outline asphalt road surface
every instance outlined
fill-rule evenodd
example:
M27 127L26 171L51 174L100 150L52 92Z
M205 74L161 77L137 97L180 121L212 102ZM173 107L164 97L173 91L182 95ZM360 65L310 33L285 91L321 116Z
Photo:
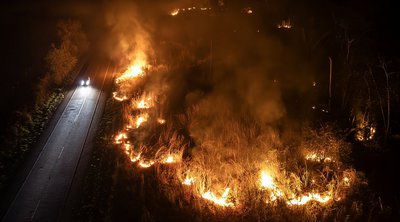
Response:
M100 119L105 100L105 85L109 84L112 74L110 66L108 65L89 66L81 75L90 76L91 80L91 86L80 86L77 79L76 85L67 95L63 102L64 108L58 110L59 114L52 119L53 124L41 138L43 142L40 149L29 167L19 185L9 204L2 221L52 221L69 220L76 197L79 196L79 186L82 184L84 172L89 163L90 158L92 143L98 123Z

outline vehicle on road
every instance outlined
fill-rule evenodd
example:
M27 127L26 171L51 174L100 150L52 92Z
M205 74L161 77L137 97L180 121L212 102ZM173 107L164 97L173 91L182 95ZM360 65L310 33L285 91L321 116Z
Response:
M90 84L90 77L89 77L82 79L80 83L82 87L83 86L89 86Z

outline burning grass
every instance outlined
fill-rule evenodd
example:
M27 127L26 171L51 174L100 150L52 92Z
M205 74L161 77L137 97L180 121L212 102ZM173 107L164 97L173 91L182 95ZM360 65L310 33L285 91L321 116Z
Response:
M187 109L185 113L166 119L160 118L158 110L164 105L157 101L157 92L140 92L123 105L124 109L125 129L115 135L115 144L122 147L127 156L138 169L156 168L156 175L164 193L170 202L178 206L185 202L197 211L218 214L225 212L236 215L258 212L261 217L264 208L273 208L279 205L296 211L296 206L307 206L308 208L319 209L337 204L346 199L352 189L360 184L360 178L356 171L348 165L349 145L336 137L331 128L323 128L316 130L305 128L300 132L298 142L291 146L281 139L279 133L269 124L263 124L248 116L238 117L228 110L218 113L211 112L208 108L213 100L205 100ZM116 81L118 86L122 81Z
M130 65L125 72L116 78L116 90L113 97L122 107L121 111L123 124L114 137L114 145L121 148L136 171L153 172L160 189L169 202L178 207L189 206L192 210L201 214L247 216L265 219L269 213L280 214L281 208L290 212L306 210L311 218L319 217L328 209L340 204L361 184L362 178L349 164L350 149L348 144L336 136L332 128L326 127L315 129L304 127L300 132L296 132L296 141L286 141L282 136L282 132L275 120L282 117L281 110L277 108L280 104L273 99L264 98L260 106L256 106L253 97L257 97L258 93L263 92L263 85L259 85L244 97L251 97L250 101L245 101L239 109L234 109L231 101L222 95L212 96L202 93L187 96L179 109L167 112L174 98L169 98L171 86L164 83L167 79L159 73L156 65L148 65L144 60ZM271 96L279 95L272 88ZM264 111L271 108L271 117ZM187 100L194 101L187 104Z

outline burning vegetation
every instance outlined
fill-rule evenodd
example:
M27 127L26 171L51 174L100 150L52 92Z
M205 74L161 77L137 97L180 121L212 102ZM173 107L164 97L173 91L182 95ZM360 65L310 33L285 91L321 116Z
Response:
M169 97L171 88L170 83L161 81L160 76L172 71L163 64L161 69L157 68L160 64L147 65L147 61L136 61L115 79L116 89L114 96L115 102L122 102L123 125L120 132L114 135L114 143L126 153L127 158L138 168L145 169L156 166L158 181L168 194L171 202L185 201L199 211L217 212L229 209L236 214L240 214L258 209L284 205L289 208L304 205L321 208L337 204L346 199L353 188L359 185L360 178L357 172L346 163L349 153L349 145L335 136L331 128L323 128L316 130L306 127L298 132L297 141L293 144L285 143L273 122L281 118L273 108L269 108L273 119L267 118L262 114L260 119L257 112L251 115L232 109L221 93L215 97L202 94L188 94L189 97L197 97L183 111L172 113L165 112L171 102ZM280 105L275 99L271 99L267 107ZM268 107L264 111L268 114Z
M351 153L350 146L330 124L321 124L317 127L308 121L303 121L292 117L304 110L311 112L321 111L328 116L332 110L317 108L312 98L303 98L297 94L325 87L325 81L320 79L313 68L308 67L303 48L297 50L287 47L285 41L269 35L296 35L298 28L283 32L276 29L291 29L295 23L289 18L276 23L277 19L271 21L271 27L276 31L259 32L255 30L267 30L257 23L261 12L258 7L242 6L236 8L237 16L230 17L233 12L227 10L220 13L214 5L210 7L193 6L176 8L168 7L161 9L163 17L149 21L132 19L133 28L126 26L120 30L118 15L127 20L123 14L117 14L113 30L119 38L115 59L120 61L115 77L113 92L114 105L120 108L121 121L113 136L113 146L126 156L127 163L133 172L143 175L152 174L156 179L157 185L170 203L179 208L189 208L201 214L222 215L255 215L265 219L269 213L279 214L281 208L290 212L304 212L312 218L320 218L338 206L346 205L361 185L365 184L362 174L354 169L349 158ZM358 139L373 138L373 129ZM368 126L360 124L360 130ZM147 182L141 179L141 186Z

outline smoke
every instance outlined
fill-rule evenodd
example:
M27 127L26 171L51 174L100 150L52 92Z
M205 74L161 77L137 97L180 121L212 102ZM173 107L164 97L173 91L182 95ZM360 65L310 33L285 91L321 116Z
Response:
M275 126L282 122L287 112L283 98L282 90L291 91L304 91L305 85L311 83L312 75L297 54L291 50L279 36L268 33L269 26L264 23L261 16L245 16L241 10L226 10L222 12L215 8L209 11L200 11L201 7L212 7L211 3L194 1L154 1L150 3L143 1L132 2L128 1L114 1L104 3L102 15L107 38L103 39L97 46L113 60L120 64L120 73L124 72L130 64L150 65L151 69L142 89L162 96L162 104L160 108L165 116L188 112L194 106L199 106L206 114L202 121L209 122L214 118L222 118L227 115L233 116L238 120L245 118L263 125ZM191 8L197 8L195 12L183 12L174 18L170 13L177 8ZM131 84L132 89L124 89L125 92L137 90L137 84Z
M302 198L296 194L316 189L326 194L325 201L333 198L332 187L339 186L316 169L308 168L304 161L317 161L320 165L326 162L342 165L340 161L335 162L342 144L333 142L335 136L314 134L307 138L295 128L288 128L290 113L299 113L308 103L298 93L305 91L307 84L311 85L313 73L301 57L301 48L293 47L285 37L287 33L273 31L262 15L252 15L236 5L230 9L223 1L213 1L215 4L200 3L194 4L190 1L170 1L135 2L120 1L106 4L104 8L104 26L108 35L98 46L113 60L118 61L120 75L116 81L115 95L125 95L114 98L123 102L124 129L115 136L115 143L122 145L132 162L137 162L139 167L147 168L156 163L160 164L181 162L174 173L181 182L187 179L192 183L195 195L204 197L211 190L224 190L232 193L232 200L245 203L247 195L258 189L260 171L270 182L270 188L276 189L270 199L274 200L282 196L292 198L294 203ZM311 171L322 185L301 182L303 177ZM299 139L295 145L284 136L290 134ZM328 141L327 150L320 148L321 141ZM337 179L343 175L339 171ZM307 194L309 198L318 196Z

